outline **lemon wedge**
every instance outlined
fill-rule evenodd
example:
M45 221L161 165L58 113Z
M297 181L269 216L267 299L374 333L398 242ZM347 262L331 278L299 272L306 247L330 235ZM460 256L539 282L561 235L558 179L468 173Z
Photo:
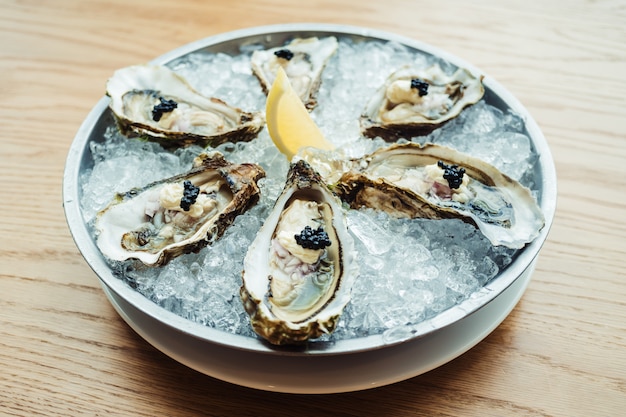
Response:
M313 147L324 150L334 150L334 145L326 140L318 127L310 116L299 96L293 89L283 68L279 66L276 78L268 94L266 105L266 124L271 138L276 147L290 160L302 147Z

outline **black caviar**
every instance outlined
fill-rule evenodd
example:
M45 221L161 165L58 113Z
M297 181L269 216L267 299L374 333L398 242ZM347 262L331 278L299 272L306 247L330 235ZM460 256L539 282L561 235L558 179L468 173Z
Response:
M429 85L428 82L422 80L418 78L415 78L411 80L411 88L413 89L417 89L420 97L424 96L428 94L428 89Z
M315 231L309 226L305 226L305 228L301 231L299 235L294 235L297 244L301 246L306 249L323 249L326 247L331 245L331 242L327 234L320 225Z
M170 112L177 108L178 103L173 100L169 100L159 96L160 103L155 105L152 110L152 117L154 121L159 122L164 112L165 113Z
M184 186L183 197L181 198L180 207L185 211L189 211L191 206L195 203L200 191L199 187L193 185L190 181L186 180L183 184Z
M281 50L276 50L274 53L275 56L279 58L282 58L288 61L292 59L294 55L293 52L288 49L279 49Z
M460 168L456 165L446 165L443 161L439 160L437 164L439 168L443 169L444 173L443 178L447 180L450 188L457 189L461 186L465 172L465 168Z

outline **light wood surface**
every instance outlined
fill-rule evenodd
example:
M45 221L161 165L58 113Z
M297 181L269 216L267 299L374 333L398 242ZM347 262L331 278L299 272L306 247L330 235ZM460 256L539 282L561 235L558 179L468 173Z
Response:
M346 1L226 0L93 0L5 0L0 3L0 407L0 415L266 416L397 416L420 415L461 416L618 416L626 411L626 1L441 1L437 2L389 0L382 2ZM61 198L62 177L67 151L80 124L104 92L104 81L118 68L147 61L183 44L222 32L253 26L304 21L357 25L390 31L429 43L469 61L500 82L526 106L547 137L557 168L559 194L557 215L528 290L510 316L489 337L461 357L426 374L389 386L355 393L313 396L269 393L232 385L196 372L167 357L135 334L110 306L96 278L79 253L66 227Z

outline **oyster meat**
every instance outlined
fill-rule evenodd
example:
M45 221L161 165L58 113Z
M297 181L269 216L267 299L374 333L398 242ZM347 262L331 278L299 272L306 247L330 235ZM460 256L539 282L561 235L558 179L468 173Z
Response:
M254 51L250 61L253 72L259 80L263 89L267 93L271 87L279 67L284 69L292 86L305 105L307 109L312 110L317 104L316 96L321 82L321 74L328 61L338 48L338 40L333 36L320 39L316 37L308 38L298 38L283 46L262 50Z
M158 142L166 148L177 147L193 144L214 147L225 142L249 141L256 137L264 124L264 118L260 112L247 112L232 106L217 98L203 96L191 87L183 77L166 67L154 65L138 65L117 70L107 83L107 94L111 99L109 106L115 116L122 133L128 136L137 136Z
M446 74L439 65L436 64L426 69L416 69L406 65L389 76L384 84L371 98L367 104L360 119L361 129L364 135L372 138L379 136L388 141L394 141L401 137L408 138L427 134L444 123L459 115L464 108L479 101L484 94L482 76L477 78L465 69L460 68L451 75Z
M243 282L240 292L244 307L250 317L251 324L255 332L271 343L277 345L301 343L333 331L345 306L350 300L351 289L358 271L355 260L354 242L347 229L341 201L331 193L319 175L305 161L301 160L291 165L286 185L247 253L244 261Z
M353 208L368 207L385 211L397 217L442 219L447 218L459 218L476 226L493 244L519 249L533 240L544 226L544 218L540 208L529 190L486 162L449 148L432 144L421 145L408 143L380 149L362 159L353 161L352 165L335 184L334 191Z
M184 253L196 252L208 244L218 239L235 218L257 202L259 197L258 180L266 175L263 169L255 164L232 164L226 161L220 153L198 155L190 172L153 183L141 189L134 189L116 196L111 204L96 215L97 244L102 253L111 260L137 259L149 266L159 266Z

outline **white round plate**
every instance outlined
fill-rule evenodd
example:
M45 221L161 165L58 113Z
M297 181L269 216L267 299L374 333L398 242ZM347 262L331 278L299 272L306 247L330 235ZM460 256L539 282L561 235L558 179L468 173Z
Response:
M98 276L109 300L126 322L143 338L170 357L204 374L239 385L270 391L296 393L334 393L361 390L386 385L422 374L458 357L483 339L503 321L520 299L530 280L539 251L551 226L556 204L556 175L552 158L546 141L538 126L520 102L494 80L486 76L484 82L489 100L499 108L516 112L524 119L526 129L539 156L535 168L541 197L540 202L546 223L538 238L522 250L505 270L473 295L459 304L407 330L405 339L388 340L382 334L333 342L312 342L300 350L279 349L259 339L228 333L187 320L170 312L148 300L115 275L99 251L83 218L80 206L81 190L77 181L83 171L93 165L89 143L98 140L113 120L108 108L109 99L105 97L98 102L80 128L69 151L64 178L64 207L70 230L82 255ZM242 44L263 42L280 43L291 36L336 35L359 39L376 39L399 42L418 50L437 56L475 73L483 73L469 64L436 48L399 36L369 29L327 24L292 24L253 28L222 34L183 46L154 60L154 64L164 64L178 57L198 51L237 53Z

